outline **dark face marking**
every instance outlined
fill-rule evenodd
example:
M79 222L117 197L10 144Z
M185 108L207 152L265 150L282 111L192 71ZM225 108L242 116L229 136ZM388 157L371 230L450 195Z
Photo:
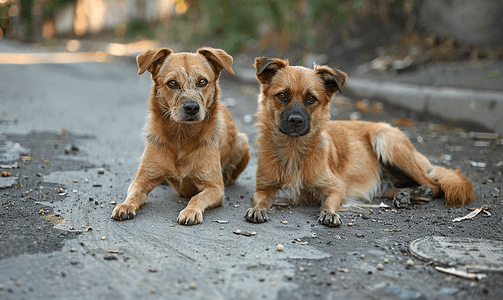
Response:
M301 104L295 103L289 108L283 111L280 117L279 125L279 129L281 133L285 134L291 137L299 137L307 134L310 130L310 116L308 112L303 108Z

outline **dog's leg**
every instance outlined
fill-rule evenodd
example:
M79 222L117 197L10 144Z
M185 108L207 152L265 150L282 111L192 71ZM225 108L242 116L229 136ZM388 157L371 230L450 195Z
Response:
M177 221L179 224L186 225L202 224L203 218L202 214L205 210L219 206L223 206L224 202L224 190L223 179L221 173L219 156L215 156L213 159L209 158L204 164L199 166L198 172L191 177L191 181L196 189L201 191L192 197L186 207L179 214Z
M243 133L238 133L233 148L231 158L224 167L222 172L223 174L224 185L227 186L235 181L245 168L247 165L250 158L250 153L249 146L247 140L247 136Z
M262 223L268 221L268 217L267 212L269 208L273 205L276 193L277 193L278 189L277 187L269 187L261 190L257 190L253 197L253 207L248 209L244 217L250 222L257 223Z
M336 192L329 195L320 209L320 215L318 220L320 224L330 227L336 227L341 225L342 221L339 215L335 212L339 210L339 209L342 202L344 198L343 194Z
M386 198L393 199L393 203L395 207L400 208L406 208L410 204L416 202L420 202L431 201L433 192L428 186L424 185L414 188L410 188L398 189L390 188L380 195L381 197Z
M186 208L181 211L177 219L177 222L182 225L192 225L201 224L203 220L202 214L206 209L210 209L219 206L223 206L224 202L224 189L223 184L219 185L214 185L204 184L202 190L202 191L191 198Z
M166 176L160 176L164 173L160 170L155 171L151 167L147 171L142 163L134 180L129 186L126 200L123 203L116 206L112 213L111 218L120 221L128 219L132 219L135 215L137 210L146 202L149 193L158 185L166 180Z
M432 192L432 196L436 196L440 190L439 184L428 175L428 173L432 167L427 158L418 152L404 133L399 130L388 125L384 125L378 124L381 126L373 140L373 144L374 150L378 158L384 164L389 164L399 169L405 173L420 186L425 185L430 188Z

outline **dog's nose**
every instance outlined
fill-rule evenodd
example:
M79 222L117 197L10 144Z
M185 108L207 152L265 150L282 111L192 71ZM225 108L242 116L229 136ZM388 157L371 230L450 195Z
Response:
M293 114L288 117L288 121L289 125L295 128L302 126L304 123L304 118L301 116L297 114Z
M187 101L183 106L183 108L187 115L193 116L194 115L198 113L199 109L199 105L196 101L190 100L191 101Z

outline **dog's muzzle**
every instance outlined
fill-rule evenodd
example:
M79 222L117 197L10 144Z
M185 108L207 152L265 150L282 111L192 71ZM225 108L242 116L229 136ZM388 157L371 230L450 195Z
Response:
M287 135L291 137L299 137L307 134L310 130L310 117L308 113L299 103L295 103L293 106L283 112L280 117L279 128L280 132Z
M192 100L188 100L182 107L184 114L184 121L189 121L187 122L195 121L197 120L198 114L200 110L200 106L199 105L196 101Z

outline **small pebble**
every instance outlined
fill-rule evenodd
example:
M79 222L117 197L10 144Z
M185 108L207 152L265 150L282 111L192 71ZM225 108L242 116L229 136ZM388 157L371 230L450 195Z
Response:
M72 247L70 247L69 251L72 252L76 252L76 248Z
M110 204L115 205L116 203L115 199L114 201L113 199L110 203Z
M277 250L281 252L284 250L284 246L280 244L277 245Z
M240 233L241 235L241 230L237 229L238 230L234 231L234 233L239 235Z
M285 220L285 221L280 222L283 224L288 224L288 221Z
M362 214L362 219L369 219L369 218L368 214Z
M414 267L414 260L413 262L410 258L408 261L407 259L407 265L412 267L413 265Z
M389 259L388 258L385 258L383 259L384 263L387 263L385 264L389 263Z
M353 226L353 223L348 223L347 226Z
M302 272L305 270L304 267L300 266L302 267L299 267L299 271Z
M252 232L251 233L252 236L256 236L256 232L254 231Z
M60 188L59 191L60 193L64 193L65 192L63 188Z
M105 170L103 169L98 169L97 172L99 174L105 174Z
M191 289L196 289L197 288L196 283L191 283L190 288Z
M106 238L104 235L101 239L101 240L105 240Z
M74 183L78 183L78 180L76 179L73 180Z
M383 270L384 269L384 265L380 263L377 265L377 269L379 270Z
M363 255L362 253L360 256L360 259L364 259L365 257L364 253Z
M247 115L244 115L243 120L246 124L251 123L253 120L253 116L249 114L245 114Z

